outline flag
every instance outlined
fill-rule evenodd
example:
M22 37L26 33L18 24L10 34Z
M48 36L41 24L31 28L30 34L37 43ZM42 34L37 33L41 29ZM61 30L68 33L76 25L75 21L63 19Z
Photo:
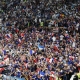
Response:
M44 50L45 47L44 46L39 44L38 47L39 50Z
M21 39L18 40L20 44L22 41Z
M39 73L41 77L45 75L44 71L40 71Z
M6 50L3 50L3 54L6 55Z
M12 34L10 33L6 35L8 38L12 38Z
M34 52L34 50L30 50L30 54L31 56Z
M12 34L10 33L5 35L6 40L10 40L12 38Z

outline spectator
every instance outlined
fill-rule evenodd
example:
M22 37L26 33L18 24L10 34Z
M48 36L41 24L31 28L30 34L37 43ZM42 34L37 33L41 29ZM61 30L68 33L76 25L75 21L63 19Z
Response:
M69 3L67 6L64 2L64 4L62 4L62 0L60 2L59 0L50 2L43 0L41 0L38 2L34 0L30 1L29 0L25 1L21 0L9 0L9 1L1 3L1 17L0 22L1 22L0 41L0 54L2 55L4 64L6 64L7 61L8 67L6 68L11 70L10 75L13 76L20 77L23 75L28 76L27 78L31 80L33 79L38 80L36 79L43 80L51 79L69 80L73 74L77 73L80 71L79 69L80 61L79 57L80 51L80 41L79 43L80 37L79 39L80 30L79 32L80 26L80 21L78 12L80 12L77 9L77 3L73 4ZM74 14L75 12L75 16Z

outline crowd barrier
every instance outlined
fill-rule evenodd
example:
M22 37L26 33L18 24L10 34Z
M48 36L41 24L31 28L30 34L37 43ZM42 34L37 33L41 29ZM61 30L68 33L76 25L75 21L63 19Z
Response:
M21 78L15 77L10 76L2 75L2 80L25 80L25 78Z

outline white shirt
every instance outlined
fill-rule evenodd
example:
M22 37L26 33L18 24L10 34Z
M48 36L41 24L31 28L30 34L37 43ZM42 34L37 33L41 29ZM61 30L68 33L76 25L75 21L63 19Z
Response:
M54 35L52 38L53 42L56 41L56 37Z
M63 40L64 36L62 35L60 35L60 40Z
M72 44L72 47L75 47L76 45L76 43L74 41Z

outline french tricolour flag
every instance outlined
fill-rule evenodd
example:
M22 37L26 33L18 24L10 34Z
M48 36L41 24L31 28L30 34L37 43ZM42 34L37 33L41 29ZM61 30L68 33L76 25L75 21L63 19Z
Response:
M35 53L34 50L30 50L30 55L34 54Z
M3 54L6 55L6 50L3 50Z
M6 40L10 40L12 38L12 34L10 33L5 35Z

